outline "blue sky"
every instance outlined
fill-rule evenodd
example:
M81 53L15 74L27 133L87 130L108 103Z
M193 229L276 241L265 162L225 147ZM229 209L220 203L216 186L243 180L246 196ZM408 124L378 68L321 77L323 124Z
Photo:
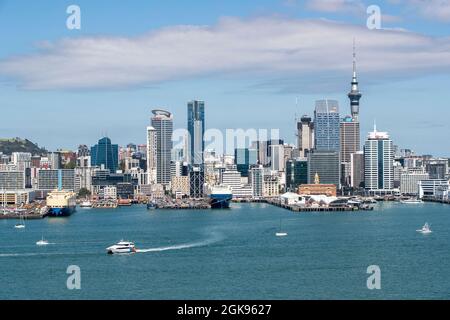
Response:
M50 0L35 2L20 0L0 0L0 137L25 137L51 149L62 148L76 148L78 144L93 145L106 131L115 143L145 143L145 128L149 124L152 108L163 107L174 113L176 127L186 127L186 102L195 98L207 101L207 128L279 128L286 142L295 142L295 115L312 114L315 100L325 98L338 99L343 117L350 112L346 95L350 88L352 38L357 39L359 79L362 92L361 115L363 139L376 120L379 129L390 133L395 144L421 152L450 157L448 138L449 130L450 41L450 3L437 1L397 0L376 1L352 0L279 0L216 1L206 0L176 1L138 1L127 2L115 0L73 1ZM365 9L370 4L377 4L382 9L382 30L367 30ZM72 4L80 5L82 30L66 29L66 8Z

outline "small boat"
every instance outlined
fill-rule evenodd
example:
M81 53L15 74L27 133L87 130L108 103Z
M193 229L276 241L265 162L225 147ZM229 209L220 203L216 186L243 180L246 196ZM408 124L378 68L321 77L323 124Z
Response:
M42 239L36 242L36 245L39 246L44 246L49 245L49 242L42 237Z
M121 240L121 241L114 245L109 247L106 249L108 254L112 255L113 254L130 254L135 253L137 252L135 246L133 242L130 242Z
M90 201L84 201L80 203L80 207L83 208L91 208L92 206L92 202Z
M417 199L408 199L404 200L400 200L400 203L405 204L420 204L425 203L421 200Z
M428 223L424 223L426 224L420 229L416 230L418 232L423 234L427 234L432 233L431 228L430 230L430 225Z
M288 233L284 232L282 232L281 223L281 218L280 220L280 225L279 232L278 232L275 234L277 238L278 237L284 237L288 236Z
M24 219L22 215L20 215L20 222L13 227L16 229L24 229L26 228Z
M153 200L151 203L150 201L147 205L147 209L149 210L153 210L157 209L157 205Z

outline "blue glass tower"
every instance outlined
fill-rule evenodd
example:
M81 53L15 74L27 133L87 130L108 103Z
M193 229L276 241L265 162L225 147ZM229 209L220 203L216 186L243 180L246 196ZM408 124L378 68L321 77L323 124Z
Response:
M111 144L111 140L105 136L97 142L99 143L91 148L91 166L100 166L104 165L105 169L109 169L111 173L115 173L118 168L118 144Z
M187 156L188 157L187 161L192 165L199 165L203 164L204 156L204 150L205 146L204 142L205 124L205 105L204 101L199 101L195 100L188 103L188 108L187 113L188 117L187 122L189 135L188 139L188 144L189 148Z
M338 101L332 100L320 100L316 101L315 114L315 119L314 123L315 127L315 149L318 151L333 151L340 152L340 119Z

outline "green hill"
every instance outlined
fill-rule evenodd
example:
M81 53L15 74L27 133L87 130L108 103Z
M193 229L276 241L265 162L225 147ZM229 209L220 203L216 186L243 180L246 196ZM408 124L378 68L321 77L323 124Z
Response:
M16 138L10 139L0 139L0 152L8 155L14 152L29 152L33 155L44 155L49 152L45 149L40 147L36 144L26 139Z

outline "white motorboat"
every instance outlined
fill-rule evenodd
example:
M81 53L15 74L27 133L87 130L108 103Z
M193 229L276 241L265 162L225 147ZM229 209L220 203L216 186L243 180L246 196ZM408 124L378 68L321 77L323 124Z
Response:
M42 237L42 239L36 242L36 245L39 246L44 246L49 245L49 242Z
M127 254L136 253L135 243L126 241L121 240L121 241L114 245L109 247L106 249L108 254Z
M92 202L90 201L84 201L80 203L80 207L83 208L91 208L92 206Z
M282 231L281 222L282 224L281 218L280 221L280 226L279 231L275 234L277 238L278 237L284 237L288 236L288 233Z
M288 236L288 234L284 232L277 232L276 235L278 237L284 237Z
M418 232L423 234L427 234L432 233L432 231L429 224L428 223L424 223L426 224L420 229L416 230Z
M404 200L401 200L400 203L405 204L420 204L425 203L421 200L417 199L408 199Z
M24 229L27 227L22 223L18 223L20 224L17 224L13 227L16 229Z

